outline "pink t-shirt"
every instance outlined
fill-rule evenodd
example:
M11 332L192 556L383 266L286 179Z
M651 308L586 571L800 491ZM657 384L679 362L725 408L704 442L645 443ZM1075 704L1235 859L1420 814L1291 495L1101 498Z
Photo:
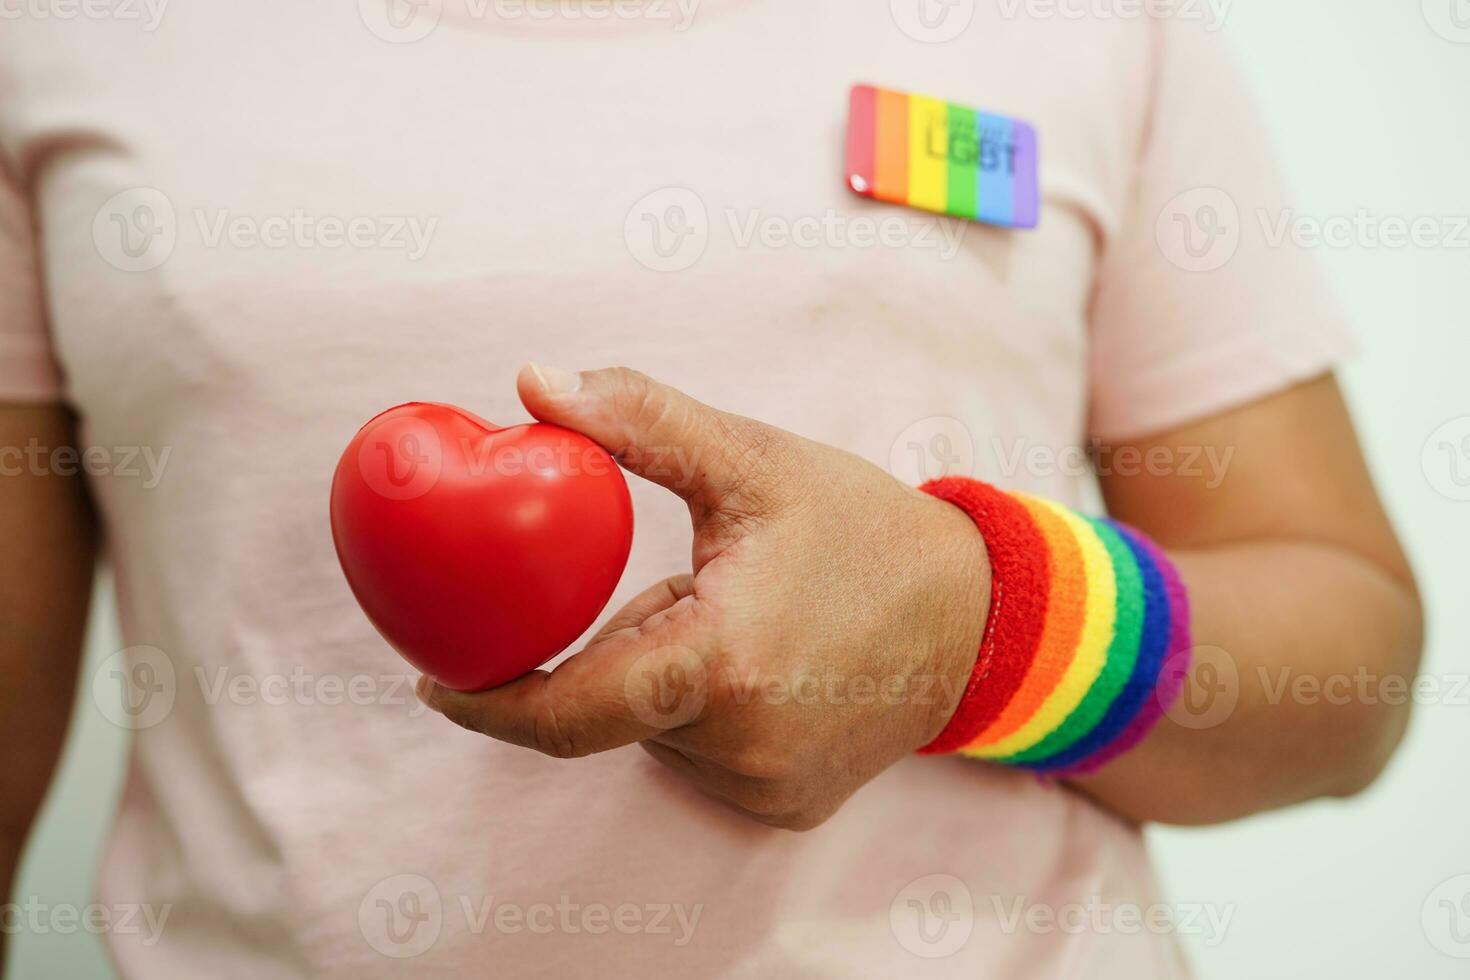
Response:
M527 358L574 367L631 364L712 403L864 455L906 480L958 471L1085 506L1093 483L1072 447L1169 428L1326 371L1345 349L1338 316L1310 262L1264 235L1258 216L1284 207L1266 135L1218 34L1186 18L1045 16L1023 4L854 4L850 0L573 3L253 0L249 3L25 7L0 34L0 399L69 402L79 414L118 588L126 651L93 683L99 709L135 730L126 785L99 880L99 901L170 907L162 936L116 931L107 944L124 977L652 976L1170 978L1186 975L1139 831L1063 787L963 759L911 758L879 776L815 833L766 830L702 798L636 748L563 763L466 733L415 706L409 672L354 604L334 557L325 511L334 462L360 422L411 398L455 403L501 423L523 419L511 379ZM961 223L855 197L843 183L846 92L862 81L1028 119L1039 131L1042 217L1034 232ZM689 521L676 498L639 483L635 551L613 606L688 562Z

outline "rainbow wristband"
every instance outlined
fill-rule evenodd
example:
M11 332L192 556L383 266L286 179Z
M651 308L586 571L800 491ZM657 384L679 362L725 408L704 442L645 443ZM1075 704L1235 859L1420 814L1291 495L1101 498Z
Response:
M978 481L948 477L920 488L965 510L980 528L990 557L992 577L989 616L977 661L963 698L947 727L921 754L958 753L1057 776L1089 774L1141 742L1178 696L1190 662L1189 604L1184 586L1168 557L1143 534L1114 520L1086 518L1050 501L1002 491Z

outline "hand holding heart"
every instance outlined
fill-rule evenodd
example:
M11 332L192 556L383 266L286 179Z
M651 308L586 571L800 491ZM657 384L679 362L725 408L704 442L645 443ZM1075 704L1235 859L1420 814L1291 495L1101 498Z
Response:
M610 450L628 469L680 495L688 504L694 531L692 570L653 585L617 612L586 648L550 672L536 671L488 692L462 693L421 679L418 693L427 705L469 730L566 759L637 743L704 792L773 827L808 829L824 822L855 791L894 762L930 742L948 722L973 668L988 605L989 572L984 545L972 521L958 509L901 484L856 456L708 406L626 368L574 373L534 366L523 369L517 382L522 400L535 417L582 433Z

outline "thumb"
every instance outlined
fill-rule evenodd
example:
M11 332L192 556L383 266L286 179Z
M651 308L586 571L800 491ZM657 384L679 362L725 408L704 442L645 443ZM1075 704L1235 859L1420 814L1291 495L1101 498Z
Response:
M440 686L424 675L415 692L426 706L468 730L560 758L573 758L610 750L650 738L664 736L702 720L711 692L712 678L705 651L717 648L698 621L697 606L676 604L665 609L662 618L645 629L619 631L600 638L550 672L537 670L499 687L476 693L459 692Z
M532 362L521 369L517 381L519 395L533 417L580 432L602 445L628 470L671 491L690 502L712 508L739 494L750 495L772 442L786 433L752 420L719 411L627 367L576 373Z

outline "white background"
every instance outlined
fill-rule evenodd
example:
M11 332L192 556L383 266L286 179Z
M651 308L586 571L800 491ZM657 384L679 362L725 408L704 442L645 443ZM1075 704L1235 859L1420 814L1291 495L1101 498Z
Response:
M1320 977L1421 980L1470 976L1470 959L1454 959L1429 938L1423 915L1442 938L1454 912L1439 899L1461 902L1457 924L1466 940L1457 951L1470 956L1470 880L1435 889L1470 869L1470 693L1454 702L1421 705L1401 754L1386 777L1365 796L1347 803L1322 803L1209 831L1156 830L1151 833L1167 895L1173 902L1230 906L1233 917L1221 943L1185 939L1202 980ZM1303 215L1320 220L1366 212L1379 218L1470 215L1470 1L1400 0L1392 4L1322 0L1213 0L1264 101ZM1453 486L1454 463L1470 476L1470 451L1454 459L1426 443L1444 423L1470 419L1470 335L1465 297L1470 284L1470 248L1322 247L1323 254L1363 342L1363 355L1344 372L1363 435L1384 492L1416 562L1432 618L1425 672L1451 682L1470 673L1470 580L1464 554L1470 542L1470 502L1457 502L1435 488ZM125 739L90 703L90 669L120 646L112 610L104 600L91 633L76 720L63 768L26 861L16 894L53 904L86 905L94 866L119 783ZM12 977L86 980L111 976L97 941L87 936L12 935ZM1075 8L1108 9L1109 0L1065 0ZM1449 14L1457 10L1465 29L1455 30Z

